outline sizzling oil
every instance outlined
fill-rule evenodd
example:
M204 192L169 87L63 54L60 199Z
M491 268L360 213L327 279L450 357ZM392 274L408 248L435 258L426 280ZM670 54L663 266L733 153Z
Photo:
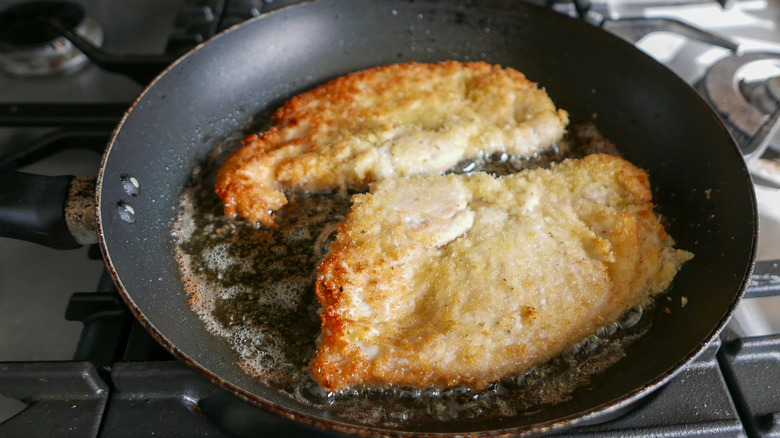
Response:
M465 386L445 390L398 388L363 388L337 394L327 392L311 379L308 368L320 331L320 305L314 293L317 266L335 235L337 223L343 220L350 206L348 193L288 194L289 204L276 213L276 227L258 227L224 216L221 201L213 191L216 171L229 153L241 144L238 134L215 150L210 159L195 171L192 181L183 194L173 233L177 242L181 274L190 296L191 305L209 330L224 337L235 352L237 361L243 369L268 385L302 402L319 407L335 417L367 425L388 427L446 421L480 420L531 413L547 405L564 402L575 390L624 356L624 348L649 328L649 320L640 309L630 312L620 321L609 325L556 359L523 375L509 378L476 392ZM571 127L567 138L551 150L530 159L498 155L458 164L450 171L460 173L478 171L505 174L595 152L618 153L590 123Z

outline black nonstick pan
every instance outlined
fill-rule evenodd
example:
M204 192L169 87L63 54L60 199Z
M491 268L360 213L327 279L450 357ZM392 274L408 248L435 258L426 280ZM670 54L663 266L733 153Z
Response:
M450 434L497 435L542 432L580 424L616 412L662 385L709 344L727 321L743 291L752 266L757 226L754 194L741 155L720 122L695 92L668 70L627 43L585 23L518 1L470 1L331 0L294 6L265 15L227 31L188 53L152 82L132 106L113 135L99 170L96 199L98 234L106 262L119 289L138 319L174 354L238 396L294 420L340 432L363 434ZM179 197L194 171L225 138L245 129L289 97L340 75L374 66L405 61L433 62L447 59L482 60L516 68L546 89L556 104L569 112L574 123L592 120L629 160L649 171L659 212L668 220L667 229L679 246L697 255L680 272L668 297L672 303L688 302L684 307L659 305L652 310L650 330L627 349L625 357L596 376L562 402L521 415L418 424L371 425L336 415L325 407L300 402L250 376L236 364L236 356L223 339L208 332L190 308L177 265L171 228Z

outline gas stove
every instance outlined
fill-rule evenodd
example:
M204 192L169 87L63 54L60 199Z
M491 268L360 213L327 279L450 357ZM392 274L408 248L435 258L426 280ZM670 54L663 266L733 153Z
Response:
M777 123L780 94L780 2L759 0L711 2L704 0L591 1L539 0L540 4L581 19L626 39L665 65L697 90L720 116L744 152L754 180L760 211L758 263L747 296L721 337L668 384L630 409L568 432L587 436L770 436L780 432L780 404L776 396L780 379L780 287L780 130ZM65 252L6 238L0 239L0 407L6 403L2 396L23 401L25 409L6 421L0 417L0 436L251 436L275 434L327 436L246 404L171 357L138 324L123 303L105 269L96 245ZM52 175L94 175L114 126L138 93L154 74L184 51L241 21L297 2L282 0L146 0L130 2L78 1L65 6L47 3L61 15L60 24L85 40L72 42L56 34L40 42L41 32L6 36L13 24L29 31L36 23L26 15L27 1L0 1L0 10L14 13L0 19L0 127L0 167ZM16 43L25 50L11 50Z

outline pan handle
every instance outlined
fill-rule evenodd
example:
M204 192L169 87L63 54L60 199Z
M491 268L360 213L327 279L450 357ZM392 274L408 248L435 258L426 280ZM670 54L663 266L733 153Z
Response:
M75 249L83 245L97 242L95 211L95 178L76 178L72 176L47 176L24 173L12 170L0 169L0 232L0 236L29 241L57 249Z

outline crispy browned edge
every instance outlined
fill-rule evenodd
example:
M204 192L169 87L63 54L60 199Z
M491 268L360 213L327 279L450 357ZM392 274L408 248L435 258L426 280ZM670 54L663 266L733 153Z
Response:
M218 173L215 191L223 201L225 214L233 218L241 215L252 222L258 222L269 226L274 224L273 212L287 204L287 198L281 190L283 185L279 183L279 171L283 169L284 179L290 181L303 180L309 168L316 165L316 156L308 134L290 141L283 141L284 130L298 126L302 123L300 117L304 115L310 125L314 125L322 121L321 114L315 111L303 111L311 101L326 100L334 103L351 101L358 92L358 84L381 72L391 71L395 74L402 74L407 71L418 68L455 71L466 69L481 70L502 70L519 81L525 81L534 86L539 86L529 80L519 71L482 61L474 62L445 61L433 64L413 62L387 65L347 74L290 99L272 115L273 126L266 131L258 134L250 134L243 141L243 145L223 164ZM267 187L241 175L240 169L249 163L263 161L269 165L262 170L274 173L275 186ZM308 156L303 160L298 156L282 159L278 166L272 161L286 149L304 147L303 154ZM353 189L364 190L371 181L367 180ZM246 196L247 193L256 193L260 196Z
M391 383L416 387L437 386L452 386L452 381L478 388L485 387L495 379L472 375L456 376L442 376L411 367L395 381L387 382L370 374L370 361L364 360L360 348L348 342L344 337L349 322L344 316L349 310L343 298L343 285L350 283L357 273L372 269L372 261L355 257L349 245L349 218L338 225L339 234L345 240L334 242L334 247L319 265L316 287L316 294L324 309L321 315L323 336L320 341L320 347L311 364L311 369L315 378L323 387L333 390L339 390L362 384L386 386ZM597 160L603 167L620 166L616 178L626 192L640 207L632 214L624 211L622 215L622 227L611 231L609 239L622 248L641 248L644 241L642 236L646 232L658 233L660 241L664 241L668 236L654 213L649 177L646 171L616 156L598 154L586 156L584 160ZM637 287L636 282L649 281L647 272L653 263L643 263L641 251L624 251L623 257L632 258L632 272L615 272L614 263L610 265L610 276L624 275L633 279L627 283ZM358 205L366 199L366 195L356 195L352 201ZM513 373L524 371L518 370L506 370Z

